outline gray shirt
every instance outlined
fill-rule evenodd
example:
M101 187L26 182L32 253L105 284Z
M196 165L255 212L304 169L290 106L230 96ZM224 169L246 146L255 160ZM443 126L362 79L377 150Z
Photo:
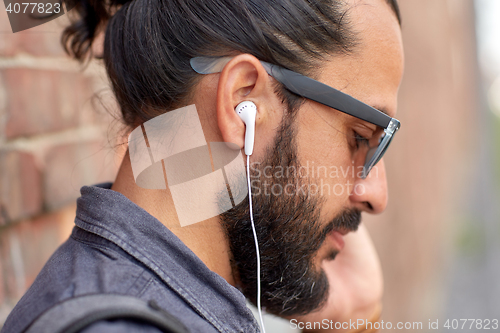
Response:
M42 312L57 302L75 296L92 293L116 293L134 296L147 301L155 300L158 305L176 317L192 332L208 333L213 332L259 332L258 324L245 304L245 298L242 293L217 274L211 271L188 247L157 219L119 193L109 189L112 184L104 184L96 186L83 187L77 203L76 224L69 239L53 254L29 289L12 311L2 329L2 333L19 333ZM149 325L120 321L102 321L84 329L85 333L106 332L160 332Z

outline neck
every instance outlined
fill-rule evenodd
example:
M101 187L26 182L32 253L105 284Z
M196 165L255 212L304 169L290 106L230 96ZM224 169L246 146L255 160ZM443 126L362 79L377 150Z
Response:
M132 172L129 155L127 150L112 189L122 194L156 218L166 227L171 231L204 262L207 267L222 277L229 283L234 286L235 282L230 264L230 259L229 244L226 238L223 230L217 217L212 218L189 226L181 227L177 219L172 198L169 190L156 190L144 189L136 185Z

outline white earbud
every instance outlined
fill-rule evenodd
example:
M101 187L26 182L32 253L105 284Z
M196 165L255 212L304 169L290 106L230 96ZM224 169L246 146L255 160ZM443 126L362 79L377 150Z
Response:
M244 150L246 155L248 156L252 155L253 151L254 142L255 134L255 125L257 109L256 105L250 101L246 101L239 103L235 110L239 117L242 119L246 126Z
M250 179L250 155L252 155L253 151L255 132L255 127L257 108L253 102L249 101L244 101L237 105L235 111L245 124L246 128L245 135L244 151L247 156L246 161L246 169L248 190L249 206L249 212L255 244L257 261L257 307L259 315L262 332L266 333L262 316L261 297L261 291L260 254L259 247L253 214L252 191Z

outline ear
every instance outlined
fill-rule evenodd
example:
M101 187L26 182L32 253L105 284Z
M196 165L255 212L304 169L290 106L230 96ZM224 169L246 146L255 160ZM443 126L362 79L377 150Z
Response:
M256 128L265 119L268 111L265 106L272 105L267 101L272 95L268 92L274 89L269 89L271 82L268 74L258 59L250 54L243 54L235 57L229 62L226 65L220 74L217 93L217 122L224 141L237 144L240 148L244 148L245 128L245 124L239 117L235 111L236 106L243 101L253 101L257 107Z

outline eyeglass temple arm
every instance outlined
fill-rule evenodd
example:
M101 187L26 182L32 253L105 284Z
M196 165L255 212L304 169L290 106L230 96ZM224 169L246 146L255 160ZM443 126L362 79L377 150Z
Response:
M262 65L271 76L281 83L290 91L300 96L304 97L340 111L384 128L387 128L393 118L374 108L366 104L361 102L346 94L327 85L303 75L269 63L261 61ZM208 57L195 57L190 60L191 66L198 74L211 74L221 72L224 67L232 58L230 57L212 58Z

